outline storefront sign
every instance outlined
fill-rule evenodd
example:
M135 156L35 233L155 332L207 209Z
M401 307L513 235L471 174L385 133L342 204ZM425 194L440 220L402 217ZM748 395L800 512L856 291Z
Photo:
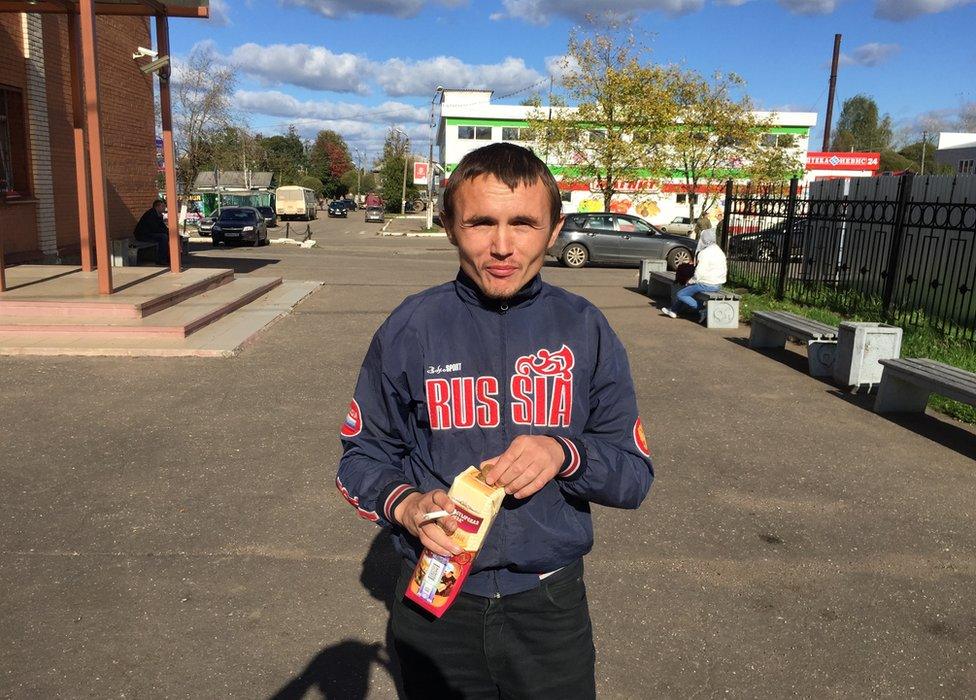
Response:
M866 152L809 152L807 155L806 170L828 170L877 171L880 167L880 153Z

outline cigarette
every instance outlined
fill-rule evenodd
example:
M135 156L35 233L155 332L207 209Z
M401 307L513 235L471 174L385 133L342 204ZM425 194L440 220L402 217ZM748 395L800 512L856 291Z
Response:
M420 522L425 523L447 516L451 515L453 514L445 510L436 510L428 513L424 515Z

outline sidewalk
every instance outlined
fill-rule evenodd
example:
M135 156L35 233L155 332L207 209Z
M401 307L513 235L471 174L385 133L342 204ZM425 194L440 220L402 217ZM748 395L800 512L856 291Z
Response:
M397 565L386 538L351 510L332 485L340 450L337 433L373 331L404 297L455 275L457 254L443 241L350 236L331 241L328 249L231 251L244 262L266 261L265 274L328 280L326 286L265 332L260 342L231 359L0 358L0 508L4 533L0 562L0 695L19 697L269 697L285 687L296 696L393 698L395 687L386 650L386 601ZM596 640L600 697L971 697L976 691L976 432L937 415L893 420L872 414L868 402L808 376L796 351L761 353L746 347L747 327L724 333L662 316L634 291L636 270L546 266L544 278L589 298L604 311L627 348L658 477L644 506L635 512L594 507L595 547L585 563Z
M387 236L395 236L441 238L447 238L446 233L435 223L432 231L426 230L426 213L416 214L398 215L385 224L380 235Z

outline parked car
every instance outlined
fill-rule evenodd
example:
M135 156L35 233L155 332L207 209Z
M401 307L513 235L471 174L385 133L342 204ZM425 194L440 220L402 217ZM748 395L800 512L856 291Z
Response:
M341 198L343 199L336 200L344 206L345 206L348 211L354 211L357 209L357 205L355 201L351 199L345 198Z
M786 228L786 222L782 221L759 231L731 236L728 243L727 256L737 260L763 262L781 260L781 252L783 248ZM806 235L808 222L806 218L799 218L795 220L790 244L791 252L790 259L802 259L806 241Z
M248 242L255 246L269 244L267 226L263 215L255 207L224 207L221 211L219 219L215 222L212 231L212 244L215 248L222 242L229 243L233 241Z
M347 218L348 208L341 200L334 200L328 204L328 217L332 218L336 217Z
M269 206L257 206L256 208L263 216L267 227L277 227L277 215L273 208Z
M664 233L638 216L601 212L566 214L564 225L549 253L568 267L579 268L589 261L638 265L642 259L665 259L669 269L673 270L679 265L693 260L693 253L697 244L691 238Z
M367 206L364 219L366 223L373 222L383 223L385 218L384 215L384 208L377 206Z
M198 227L199 235L207 237L211 236L212 231L215 221L219 218L220 210L215 210L211 215L200 220Z
M694 221L688 217L682 217L674 217L670 223L662 225L659 227L662 232L675 235L688 235L694 233Z

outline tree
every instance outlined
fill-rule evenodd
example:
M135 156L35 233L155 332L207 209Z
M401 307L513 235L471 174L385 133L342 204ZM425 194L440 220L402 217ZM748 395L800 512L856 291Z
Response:
M891 118L887 114L881 117L876 103L871 97L864 95L857 95L844 101L831 147L833 151L881 152L891 147L893 135Z
M924 173L934 175L951 175L955 171L951 165L940 163L935 160L936 144L929 138L925 144L924 153ZM923 145L921 140L910 144L899 150L898 154L907 160L903 168L896 168L910 170L914 172L922 172ZM888 170L893 168L886 168L885 156L883 152L881 170Z
M323 130L318 132L309 153L309 174L319 178L323 184L324 192L329 197L341 196L346 191L341 183L341 176L353 167L351 158L347 144L337 132L330 130Z
M299 178L298 185L313 190L317 195L321 195L323 192L323 183L317 177L310 175L304 175Z
M717 73L709 80L691 70L673 72L670 92L679 116L670 138L670 148L675 168L681 173L688 196L689 219L696 219L696 198L698 212L708 212L718 201L722 193L721 182L746 170L757 181L781 181L803 170L793 136L767 133L772 126L772 118L758 118L749 97L735 94L743 89L744 82L738 75Z
M297 184L302 174L308 171L308 163L305 147L294 125L290 125L286 134L267 137L257 137L262 151L261 168L276 173L279 182L283 184Z
M380 183L380 193L388 212L395 213L401 210L401 196L403 192L404 184L405 161L407 175L405 196L408 201L414 198L417 193L409 178L412 160L409 154L409 140L401 131L391 128L388 132L384 143L383 154L378 165L378 172Z
M561 86L576 109L556 108L534 110L529 119L532 138L544 152L545 158L568 165L567 175L597 182L607 211L621 179L645 177L661 165L668 131L675 115L673 102L666 97L670 69L645 64L646 49L638 43L628 24L613 21L606 32L583 36L576 28L570 34L566 56L563 60Z
M215 158L221 155L214 145L220 141L219 135L240 121L232 108L231 98L235 87L234 71L216 61L212 47L198 45L190 53L174 76L175 87L174 118L178 182L183 192L190 192L200 171L213 168Z
M355 168L344 173L340 180L349 193L358 196L364 193L372 191L376 188L375 176L370 172L364 172Z

